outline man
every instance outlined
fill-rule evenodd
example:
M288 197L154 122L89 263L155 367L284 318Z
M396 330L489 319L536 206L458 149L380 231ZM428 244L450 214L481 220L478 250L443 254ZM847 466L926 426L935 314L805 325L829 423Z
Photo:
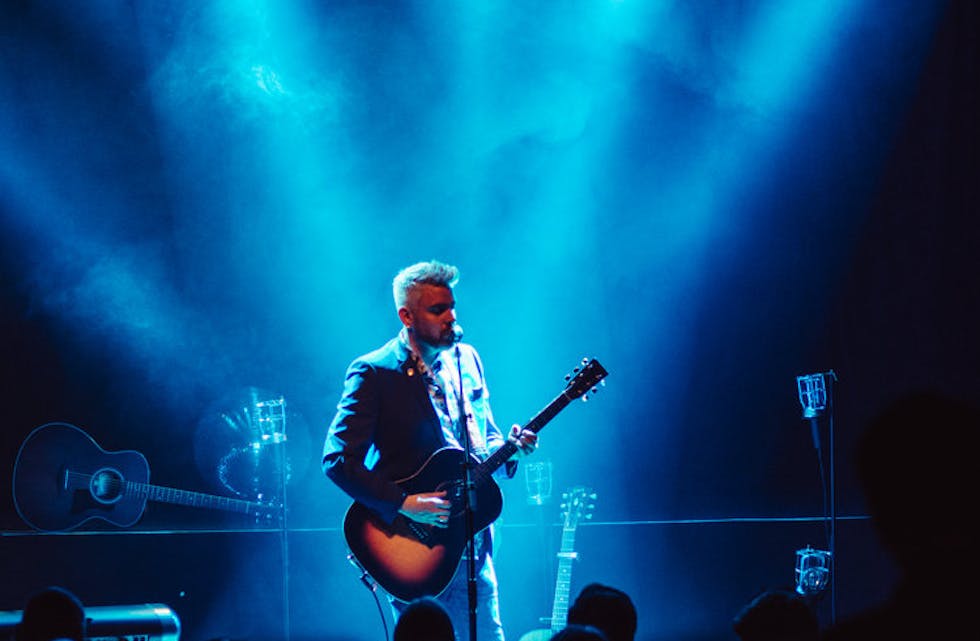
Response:
M473 454L483 460L506 442L493 418L481 360L473 346L458 343L461 333L456 322L454 287L458 279L458 268L436 261L417 263L401 270L393 280L394 303L403 327L397 336L378 349L355 360L347 370L345 388L324 446L323 464L326 475L352 497L390 523L399 515L423 525L448 527L451 506L444 491L407 494L394 482L412 476L436 450L447 446L458 447L465 435L469 437ZM491 556L491 538L489 528L476 535L477 617L479 639L503 641L495 573ZM451 582L438 598L449 613L459 637L464 639L469 631L467 578L468 570L465 554ZM516 457L532 453L537 445L536 433L513 425L509 438L517 447ZM465 421L459 421L459 372L462 371ZM498 472L509 477L514 475L517 461L511 460ZM391 598L396 617L407 605Z

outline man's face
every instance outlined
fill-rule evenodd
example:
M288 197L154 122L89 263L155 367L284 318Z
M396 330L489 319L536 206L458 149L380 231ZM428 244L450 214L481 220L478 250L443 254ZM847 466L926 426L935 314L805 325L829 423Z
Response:
M420 284L409 293L405 308L399 309L399 315L405 325L413 330L416 341L435 347L450 347L453 343L453 326L456 319L454 297L451 288L428 284Z

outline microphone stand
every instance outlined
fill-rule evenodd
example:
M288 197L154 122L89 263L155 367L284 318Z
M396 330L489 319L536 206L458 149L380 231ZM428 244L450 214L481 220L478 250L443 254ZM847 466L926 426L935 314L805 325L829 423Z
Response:
M477 635L476 617L477 599L475 535L473 514L476 506L476 495L475 486L472 476L472 446L469 431L469 424L465 409L463 378L461 363L461 351L458 342L454 349L458 379L457 401L461 438L464 450L463 476L464 488L464 509L467 544L467 570L469 641L476 641Z

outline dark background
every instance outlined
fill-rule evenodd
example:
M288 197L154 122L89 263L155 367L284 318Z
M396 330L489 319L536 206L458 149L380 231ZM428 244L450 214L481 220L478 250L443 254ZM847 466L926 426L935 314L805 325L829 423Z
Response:
M923 386L980 401L977 272L977 10L974 3L856 2L829 22L842 25L806 56L789 50L803 31L752 57L737 43L777 7L766 2L640 5L620 32L583 33L589 7L577 4L561 16L544 6L440 17L416 4L299 3L291 22L260 3L202 9L178 2L94 3L85 9L21 0L0 9L2 99L0 181L4 430L0 450L0 549L5 575L0 609L18 610L27 594L47 584L64 584L88 604L164 602L181 614L185 639L283 637L285 608L294 638L382 638L377 609L348 564L339 525L348 500L318 473L319 448L349 361L397 331L387 285L399 266L434 256L461 265L460 320L485 359L499 423L523 422L561 391L562 377L583 355L597 357L612 374L590 405L569 407L543 433L538 459L553 461L555 491L582 484L597 491L595 517L578 531L573 590L595 580L625 588L638 604L641 639L731 638L730 617L762 588L792 585L796 549L826 546L825 501L808 423L800 419L795 376L834 369L835 478L838 491L838 617L869 606L889 594L895 571L875 540L854 476L850 450L864 425L889 399ZM105 450L137 450L147 456L155 484L226 496L214 460L233 441L214 421L255 399L282 397L289 409L289 535L237 514L152 502L132 528L91 521L72 533L37 534L16 514L10 481L18 448L32 428L57 420L80 426ZM505 623L513 639L550 613L560 517L557 501L531 507L521 476L506 486L498 558ZM795 55L814 76L791 100L740 83ZM242 73L265 88L255 96L236 83ZM268 40L233 39L247 27ZM313 50L321 55L306 68L295 62ZM831 619L828 596L818 606L823 622ZM656 17L668 26L642 35Z

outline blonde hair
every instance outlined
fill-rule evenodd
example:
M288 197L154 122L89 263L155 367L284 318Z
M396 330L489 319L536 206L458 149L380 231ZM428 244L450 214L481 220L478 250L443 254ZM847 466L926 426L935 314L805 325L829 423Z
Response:
M414 264L400 270L393 280L393 296L396 309L400 309L405 306L412 290L420 285L427 284L450 288L455 286L459 278L459 272L458 267L434 260Z

